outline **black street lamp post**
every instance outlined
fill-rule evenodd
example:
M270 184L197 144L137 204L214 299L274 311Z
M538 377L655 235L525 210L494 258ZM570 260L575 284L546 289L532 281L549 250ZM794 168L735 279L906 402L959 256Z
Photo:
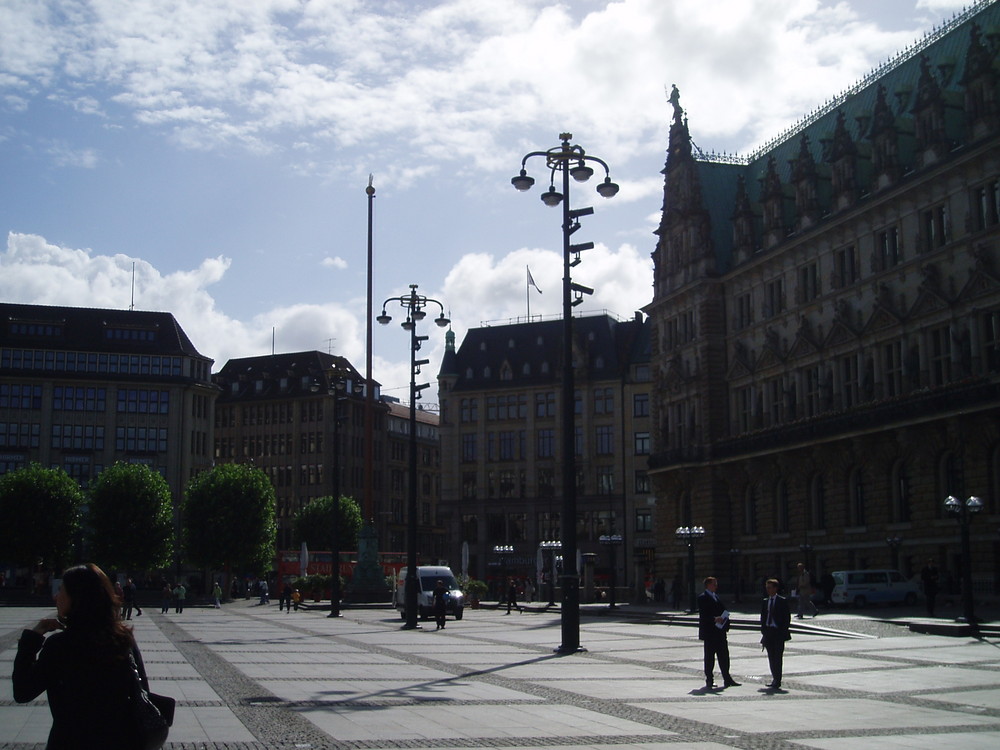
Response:
M523 156L520 174L510 180L518 191L528 191L534 183L534 179L527 175L525 167L530 158L543 157L550 172L550 188L540 196L547 206L554 207L562 203L563 271L562 306L563 310L562 465L563 518L562 529L563 556L561 621L562 643L555 651L564 654L580 651L579 573L577 565L575 439L574 384L572 328L572 307L582 302L583 295L594 293L591 288L572 282L570 269L580 263L580 252L594 247L592 242L570 245L570 236L580 228L579 218L594 213L592 208L570 209L570 177L579 182L586 182L595 172L588 162L599 164L606 174L603 182L596 187L601 197L610 198L617 194L619 186L611 181L608 164L601 159L587 154L582 147L570 143L573 134L561 133L561 145L545 151L533 151ZM555 174L562 173L562 193L555 190Z
M507 592L507 556L513 554L514 550L513 545L495 545L493 549L494 553L498 556L500 571L500 580L498 601L502 601Z
M696 590L695 559L694 544L705 536L705 531L704 527L698 526L683 526L677 528L675 532L676 538L687 546L688 554L688 564L689 584L690 612L697 611Z
M617 568L617 547L622 544L623 538L621 534L613 533L609 535L603 535L599 537L600 544L605 545L609 547L611 572L610 573L610 594L609 609L616 609Z
M432 303L440 307L440 315L433 321L441 328L447 327L451 322L444 314L444 307L440 301L417 294L418 285L410 284L410 294L387 298L383 303L381 313L376 319L379 324L388 325L392 318L386 313L386 304L397 301L406 311L406 319L400 326L410 333L410 391L409 436L407 515L407 571L404 594L405 623L403 629L415 629L419 627L418 620L417 541L417 436L416 413L420 391L428 388L429 384L416 385L416 377L422 365L428 364L429 360L415 358L427 336L416 335L416 323L426 318L425 307Z
M971 496L963 502L954 496L948 496L944 503L946 511L956 519L960 525L962 594L963 612L963 618L973 631L979 630L975 617L972 584L971 544L969 527L973 516L982 510L982 501L977 496Z
M547 540L539 543L541 549L549 551L550 555L549 573L547 577L548 581L549 599L548 606L554 606L555 602L555 582L557 562L557 553L562 547L562 543L557 540Z

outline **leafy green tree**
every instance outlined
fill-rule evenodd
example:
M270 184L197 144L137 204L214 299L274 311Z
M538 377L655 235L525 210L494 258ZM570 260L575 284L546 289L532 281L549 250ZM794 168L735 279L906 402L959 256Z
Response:
M334 499L331 495L314 499L297 512L293 521L293 537L296 547L304 541L311 550L329 550L334 533ZM340 550L351 550L357 548L357 537L362 525L362 515L358 504L351 498L342 496L339 500L339 520L338 537Z
M269 569L274 559L276 533L274 488L266 474L258 468L242 464L221 464L192 478L188 485L182 513L185 552L187 560L198 567L259 572Z
M29 567L40 561L51 567L61 567L72 559L74 542L80 528L80 518L84 495L78 484L61 469L47 469L36 463L0 476L0 518L3 526L0 535L0 558Z
M157 472L145 465L123 463L119 462L101 472L90 489L90 507L88 516L89 536L93 558L109 568L130 571L164 567L169 564L173 551L173 510L170 489L165 479Z

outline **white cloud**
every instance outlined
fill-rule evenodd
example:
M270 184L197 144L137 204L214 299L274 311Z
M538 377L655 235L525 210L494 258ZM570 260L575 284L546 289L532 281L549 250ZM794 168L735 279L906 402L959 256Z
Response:
M91 169L96 167L99 160L97 152L91 148L76 149L63 142L57 142L49 145L47 152L51 159L52 163L59 167L71 167Z
M326 256L321 261L321 265L324 267L340 270L344 270L348 267L348 263L342 258L338 256L332 257Z
M70 28L26 2L1 11L6 40L35 40L1 53L7 88L22 89L62 77L62 86L97 85L81 111L103 112L97 91L105 91L141 122L168 130L182 147L202 149L237 143L256 154L313 141L360 147L359 162L397 163L405 153L408 169L418 176L439 160L462 162L493 170L511 161L504 135L539 129L556 132L571 122L585 141L600 133L602 154L618 163L661 143L667 116L664 87L677 83L702 139L728 141L719 146L745 148L777 132L815 104L816 91L834 92L865 74L878 59L910 42L918 30L888 33L861 19L846 3L822 4L817 0L632 0L587 4L584 10L530 0L451 0L427 4L273 0L176 0L167 9L157 0L97 0L86 5L69 3ZM955 6L944 0L921 0L921 6L941 10Z
M206 258L197 268L164 274L148 262L125 254L107 255L55 245L36 235L9 233L5 252L0 255L0 299L20 303L127 309L133 297L133 263L135 309L172 312L200 352L215 359L217 370L230 358L270 353L273 339L276 351L329 350L344 355L360 369L364 367L364 307L357 303L277 306L242 322L219 309L209 287L222 281L233 261L224 257ZM527 247L498 258L482 254L466 254L450 269L441 291L420 289L420 293L443 302L460 345L467 329L488 322L526 320L529 297L532 317L561 315L561 253ZM583 313L606 310L626 318L651 299L652 266L649 257L627 244L615 250L602 245L585 253L584 262L574 270L574 279L596 290L580 309ZM395 320L387 327L376 326L373 375L390 393L407 401L409 340L396 325L405 312L400 308L388 310ZM420 333L431 335L423 354L433 361L422 373L422 381L434 381L444 348L444 332L431 323L437 311L433 308ZM526 265L543 293L527 288Z

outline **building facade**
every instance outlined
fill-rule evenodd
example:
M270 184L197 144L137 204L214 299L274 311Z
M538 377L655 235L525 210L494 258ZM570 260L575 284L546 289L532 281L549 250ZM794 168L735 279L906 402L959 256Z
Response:
M278 549L294 551L293 522L296 513L315 498L338 494L353 498L364 511L365 459L364 441L365 379L344 357L314 351L232 359L213 377L220 391L215 413L214 457L217 462L251 462L270 476L277 497ZM405 552L406 500L409 434L408 408L381 396L376 382L374 396L372 478L374 519L380 547L380 553ZM439 455L436 414L418 411L418 536L421 562L430 562L439 558L441 529L435 528L436 496L439 480Z
M164 475L177 504L190 477L211 466L212 416L217 391L211 381L212 360L200 354L170 313L12 304L0 303L0 475L33 462L52 468L63 468L85 488L104 468L118 462L145 464Z
M416 520L418 564L449 564L445 530L439 521L439 502L441 486L441 450L438 413L418 407L415 413L416 421L417 476L416 481L417 516ZM385 401L388 409L386 441L388 447L386 464L387 478L385 511L386 543L389 550L402 553L406 551L409 474L410 430L410 407L386 397Z
M215 412L214 456L217 463L249 462L269 475L277 497L278 550L294 550L292 525L295 514L313 499L336 494L354 498L363 508L364 466L364 379L345 358L314 351L231 359L213 378L220 391ZM376 399L375 436L384 433L386 409ZM385 440L375 437L375 466L379 466ZM372 483L377 493L383 486L382 472L375 470Z
M442 519L448 529L449 559L459 560L467 544L469 576L496 581L506 575L537 581L540 567L549 572L549 557L538 550L541 543L561 539L562 443L558 437L561 423L562 320L549 320L471 329L456 352L451 331L439 376L442 459ZM605 586L610 582L613 559L617 585L645 584L652 567L652 498L645 466L650 447L648 323L640 316L621 323L604 314L574 318L577 505L578 544L581 553L595 555L596 579ZM600 538L623 537L613 552Z
M929 557L956 582L960 567L959 529L943 508L946 496L981 496L986 508L971 522L971 553L977 594L1000 594L1000 411L1000 100L996 35L1000 6L980 2L747 159L701 154L694 145L677 89L673 91L663 210L654 257L654 299L647 309L652 322L654 448L649 467L657 498L658 569L698 576L713 574L754 593L766 576L788 578L799 560L812 567L814 574L845 568L898 567L907 576L917 575ZM695 571L685 570L685 551L674 538L677 526L705 526L706 537L696 545Z

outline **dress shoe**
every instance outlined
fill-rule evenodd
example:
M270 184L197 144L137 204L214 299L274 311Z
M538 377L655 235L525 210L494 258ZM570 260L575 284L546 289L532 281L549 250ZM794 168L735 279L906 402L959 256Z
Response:
M773 682L766 684L766 688L774 690L780 689L782 684L774 682Z
M724 687L738 687L742 685L731 678L724 681Z

